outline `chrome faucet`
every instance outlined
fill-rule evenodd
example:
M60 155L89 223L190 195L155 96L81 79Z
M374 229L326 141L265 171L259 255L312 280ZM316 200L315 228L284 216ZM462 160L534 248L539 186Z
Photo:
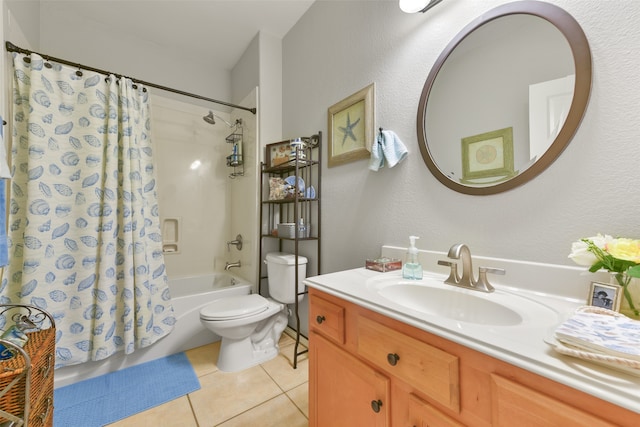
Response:
M235 245L237 249L238 250L242 250L243 244L243 239L241 234L238 234L235 240L227 241L227 248L229 252L230 250L230 245Z
M437 264L448 266L451 268L450 274L444 282L448 284L464 288L476 290L489 293L494 291L494 287L489 282L487 278L487 273L499 274L504 275L505 271L504 269L484 267L479 267L479 275L477 281L474 279L470 249L464 244L455 244L450 249L447 256L452 259L461 260L462 264L462 274L460 275L458 271L458 266L455 262L439 260Z
M226 271L234 267L241 267L241 262L240 260L234 263L225 262L225 270Z

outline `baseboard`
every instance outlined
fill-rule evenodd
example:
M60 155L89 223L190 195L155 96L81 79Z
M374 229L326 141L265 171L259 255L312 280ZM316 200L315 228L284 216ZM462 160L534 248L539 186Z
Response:
M287 326L284 332L286 334L295 340L296 338L296 331L292 328L289 326ZM300 343L306 347L308 348L309 342L308 344L308 339L306 338L302 335L300 335Z

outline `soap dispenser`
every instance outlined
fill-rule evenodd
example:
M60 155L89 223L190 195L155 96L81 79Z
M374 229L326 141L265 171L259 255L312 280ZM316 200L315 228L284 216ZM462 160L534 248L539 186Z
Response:
M410 246L407 253L407 257L405 262L403 266L403 278L406 279L417 280L421 280L423 276L423 270L421 265L418 260L418 251L415 245L415 240L420 238L416 236L410 236Z

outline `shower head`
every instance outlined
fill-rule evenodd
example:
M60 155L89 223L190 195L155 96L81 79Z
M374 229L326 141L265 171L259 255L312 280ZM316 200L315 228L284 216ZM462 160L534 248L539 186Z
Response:
M206 122L212 125L214 125L216 124L213 112L211 111L209 111L208 115L204 116L203 119Z
M215 114L210 110L208 114L202 118L204 121L212 125L213 125L217 124L216 123L215 117L221 120L225 123L230 127L232 127L235 125L230 123L221 117ZM238 122L238 120L236 120L236 125Z

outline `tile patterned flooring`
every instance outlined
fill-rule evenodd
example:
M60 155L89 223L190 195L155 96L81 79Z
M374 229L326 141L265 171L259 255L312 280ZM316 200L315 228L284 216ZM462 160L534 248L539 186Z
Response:
M109 427L156 427L169 426L192 427L235 427L252 426L269 427L273 426L308 427L308 361L307 354L299 355L297 369L293 369L294 340L284 333L280 341L280 353L276 358L255 367L236 373L228 373L219 371L216 365L220 342L185 351L201 383L201 389L162 405L109 425Z

